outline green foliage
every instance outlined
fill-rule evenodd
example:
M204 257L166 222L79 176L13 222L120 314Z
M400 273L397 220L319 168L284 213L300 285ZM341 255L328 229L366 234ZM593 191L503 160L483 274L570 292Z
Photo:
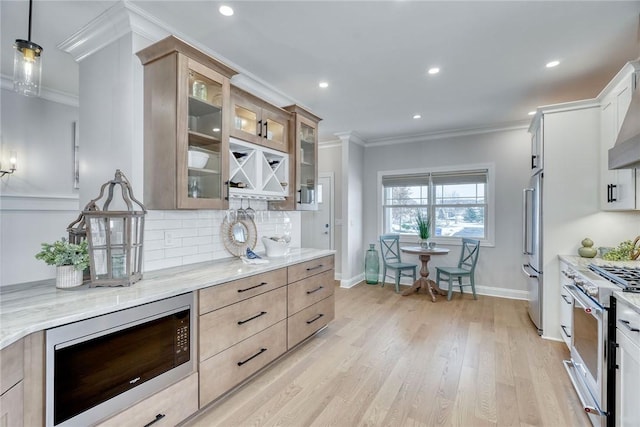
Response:
M623 261L631 259L631 253L634 247L631 240L627 240L619 244L619 246L611 250L603 255L602 258L606 260L613 261Z
M84 271L89 265L88 244L86 240L79 244L73 244L64 238L51 244L47 243L41 243L42 250L34 256L49 265L61 266L68 265L73 265L76 270Z
M430 237L430 233L431 221L429 215L424 215L419 211L418 211L416 219L417 224L418 228L419 236L422 239L427 239Z

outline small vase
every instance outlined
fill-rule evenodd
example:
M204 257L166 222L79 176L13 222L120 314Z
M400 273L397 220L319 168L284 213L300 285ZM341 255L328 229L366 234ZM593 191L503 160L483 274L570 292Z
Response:
M378 253L375 248L375 244L370 244L370 247L365 256L365 280L367 284L378 284L379 266L379 262Z
M429 243L428 238L424 239L420 239L420 247L423 249L429 249Z
M76 287L82 285L83 281L83 270L77 270L71 265L65 265L63 266L58 266L56 269L56 287L61 289L70 288Z

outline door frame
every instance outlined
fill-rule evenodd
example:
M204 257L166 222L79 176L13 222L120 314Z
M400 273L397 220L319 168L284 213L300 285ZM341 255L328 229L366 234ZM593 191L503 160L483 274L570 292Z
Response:
M318 172L318 179L323 178L329 178L330 192L331 195L330 200L329 225L330 233L329 235L330 239L330 249L335 249L335 185L334 173L333 171L329 172ZM324 193L323 196L324 199Z

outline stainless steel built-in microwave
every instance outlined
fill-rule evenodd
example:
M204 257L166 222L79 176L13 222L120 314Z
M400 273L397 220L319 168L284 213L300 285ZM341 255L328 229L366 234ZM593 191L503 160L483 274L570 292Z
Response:
M194 371L194 323L195 312L193 295L189 293L46 330L46 426L91 425L124 409L132 404L163 389Z

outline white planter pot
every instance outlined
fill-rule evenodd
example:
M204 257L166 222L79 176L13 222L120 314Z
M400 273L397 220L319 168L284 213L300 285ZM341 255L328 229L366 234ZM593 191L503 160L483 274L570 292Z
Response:
M56 269L56 288L71 288L76 287L82 285L83 281L83 270L76 270L74 266L68 265L63 266L58 266Z

